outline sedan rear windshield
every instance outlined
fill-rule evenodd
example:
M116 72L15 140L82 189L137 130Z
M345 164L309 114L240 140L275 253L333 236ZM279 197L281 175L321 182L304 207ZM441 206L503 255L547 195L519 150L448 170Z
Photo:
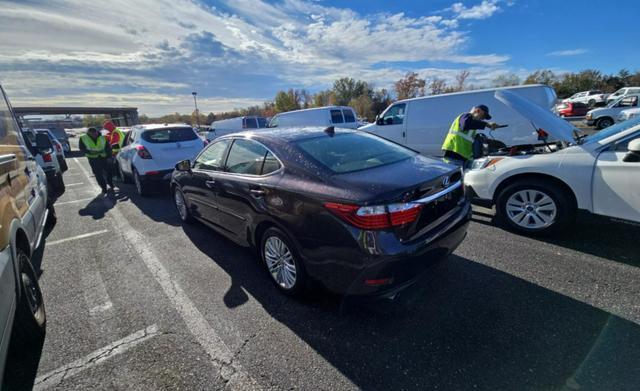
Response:
M150 143L165 143L189 141L196 140L198 137L196 133L190 128L161 128L163 129L149 130L144 131L141 135L142 139Z
M373 135L362 133L343 133L332 137L328 135L309 139L304 139L296 142L297 146L322 165L335 173L345 173L368 169L390 164L414 157L418 153Z

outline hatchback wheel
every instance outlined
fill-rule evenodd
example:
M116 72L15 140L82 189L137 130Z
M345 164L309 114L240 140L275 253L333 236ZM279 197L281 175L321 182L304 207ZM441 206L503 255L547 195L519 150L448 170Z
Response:
M117 164L118 170L118 176L122 184L123 183L130 183L130 179L124 172L120 164Z
M301 293L307 283L307 277L301 262L285 233L276 228L269 228L264 234L261 242L262 256L264 262L273 280L278 288L287 295L297 295Z
M174 198L174 203L175 205L181 220L186 223L191 223L193 220L193 218L189 212L185 197L179 187L175 187L173 194Z
M136 169L134 167L133 171L134 181L136 188L137 192L139 195L144 197L148 195L148 190L147 186L143 183L141 178Z
M523 180L514 183L506 187L499 195L497 201L498 216L509 229L526 234L544 234L553 232L566 225L575 215L575 210L567 194L560 188L554 184L538 180Z
M17 249L17 255L20 274L21 295L16 315L17 319L17 323L15 328L17 336L21 343L27 344L41 340L44 336L46 328L46 313L43 299L37 276L30 262L28 255L22 249Z

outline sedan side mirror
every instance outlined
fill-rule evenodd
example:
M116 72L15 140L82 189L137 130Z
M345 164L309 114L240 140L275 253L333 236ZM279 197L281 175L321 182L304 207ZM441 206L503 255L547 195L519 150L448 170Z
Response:
M175 165L175 169L178 171L187 172L191 171L191 163L189 159L187 159L179 162Z
M640 138L633 140L629 142L628 147L628 153L624 156L623 161L625 162L632 163L636 163L640 162Z
M36 136L36 148L39 150L46 150L54 148L50 139L47 134L41 133L37 133Z

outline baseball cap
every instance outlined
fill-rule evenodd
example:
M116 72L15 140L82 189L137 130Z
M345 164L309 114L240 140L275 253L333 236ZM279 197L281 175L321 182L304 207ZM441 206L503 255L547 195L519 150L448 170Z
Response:
M492 118L490 114L489 113L489 109L486 105L483 104L475 106L475 108L482 110L486 115L486 119L489 120Z

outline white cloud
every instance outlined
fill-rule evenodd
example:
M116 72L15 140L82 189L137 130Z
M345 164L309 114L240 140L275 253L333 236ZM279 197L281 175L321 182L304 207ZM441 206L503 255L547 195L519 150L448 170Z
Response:
M443 61L470 66L501 67L510 57L496 53L465 54L470 43L467 31L458 31L458 19L481 19L489 17L499 9L495 1L486 1L468 8L458 2L451 8L453 19L435 15L411 17L401 13L360 14L348 8L330 7L318 2L287 0L272 4L255 0L227 0L218 8L209 7L196 0L113 0L109 2L89 2L82 0L61 0L54 2L36 0L29 2L5 1L0 9L0 71L8 91L19 99L54 97L62 104L66 96L70 100L124 96L128 99L141 98L140 103L130 102L146 112L162 108L173 111L169 106L155 104L148 97L188 96L195 87L203 98L212 97L210 103L228 107L229 100L219 99L220 94L228 95L233 102L261 102L263 97L272 97L277 89L291 87L325 88L336 78L346 76L364 79L385 87L412 68L422 68L426 62ZM161 98L160 102L171 101L182 107L181 98L174 101ZM222 110L212 106L211 111Z
M484 0L479 4L468 8L462 3L455 3L451 6L451 10L456 14L456 18L461 19L486 19L490 17L495 13L501 9L498 5L498 0Z
M577 48L575 49L571 49L555 51L547 53L548 56L560 56L558 57L575 56L580 55L588 53L588 49L581 48Z

